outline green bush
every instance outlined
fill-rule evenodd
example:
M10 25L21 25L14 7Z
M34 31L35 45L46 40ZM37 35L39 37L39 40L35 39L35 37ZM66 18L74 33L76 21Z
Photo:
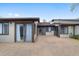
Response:
M79 40L79 35L75 35L73 36L70 37L78 40Z

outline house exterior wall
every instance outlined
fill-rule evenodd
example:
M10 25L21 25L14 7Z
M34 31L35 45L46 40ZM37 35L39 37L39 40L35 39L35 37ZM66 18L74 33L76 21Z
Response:
M69 35L72 36L72 35L79 35L79 25L75 25L75 28L74 28L74 26L70 26L68 27L68 33ZM74 30L74 29L76 29ZM74 33L75 32L75 33Z
M52 26L38 26L38 34L41 35L54 35L54 27Z
M14 42L15 40L15 23L11 22L13 23L9 23L9 35L0 35L0 42Z
M34 22L34 26L32 27L35 27L31 30L34 30L34 40L35 42L38 36L38 27L37 29L38 22L36 22L38 21Z
M75 28L75 35L79 35L79 25L76 25Z
M58 20L52 20L53 21L52 23L53 23L55 26L57 25L59 27L59 25L61 26L62 24L63 26L65 25L66 26L68 27L68 33L67 34L62 34L61 33L59 34L60 37L69 37L74 35L79 35L79 19L74 19L72 20L72 19L58 19ZM58 25L57 24L58 24ZM58 30L59 31L59 30ZM60 30L61 31L61 30Z
M60 37L69 37L73 35L74 33L73 34L74 30L73 32L73 26L68 26L68 33L66 34L60 34ZM67 31L66 29L65 31Z
M69 34L60 34L60 37L64 37L68 38L69 36Z
M79 25L75 25L75 28L74 28L74 26L68 26L68 34L60 34L60 37L69 37L74 35L79 35ZM75 29L75 30L74 30Z
M37 24L35 24L34 29L35 30L34 33L34 42L37 38Z

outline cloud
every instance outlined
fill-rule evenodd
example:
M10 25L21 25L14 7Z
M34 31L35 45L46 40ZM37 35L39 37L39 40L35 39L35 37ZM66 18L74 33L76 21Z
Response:
M15 15L14 13L14 17L19 17L20 15L16 13Z
M8 17L19 17L21 16L17 13L8 13Z
M12 16L13 14L12 13L8 13L8 16Z

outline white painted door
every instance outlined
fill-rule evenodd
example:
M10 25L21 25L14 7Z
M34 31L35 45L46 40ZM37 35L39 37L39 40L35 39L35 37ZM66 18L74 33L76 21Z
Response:
M26 24L26 41L32 41L32 24Z

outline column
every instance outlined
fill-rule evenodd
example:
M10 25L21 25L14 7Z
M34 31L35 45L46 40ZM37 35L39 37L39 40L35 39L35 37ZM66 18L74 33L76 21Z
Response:
M58 35L60 38L61 30L61 26L59 24L58 29Z

